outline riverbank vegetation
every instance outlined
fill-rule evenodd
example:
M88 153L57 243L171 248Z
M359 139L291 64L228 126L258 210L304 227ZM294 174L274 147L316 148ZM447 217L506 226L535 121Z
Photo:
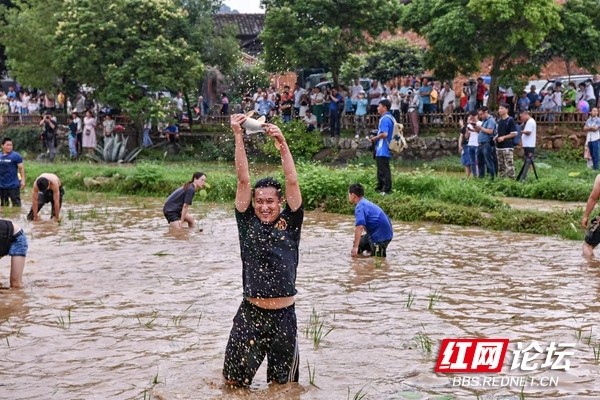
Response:
M366 187L366 197L380 205L395 221L423 221L556 236L578 240L583 238L583 230L578 227L583 209L540 211L534 207L523 209L513 209L503 201L505 197L586 202L596 173L580 165L573 164L557 155L551 155L538 162L539 181L530 176L526 183L507 180L494 181L464 178L458 159L450 158L427 163L410 163L397 161L394 173L394 193L384 197L374 191L376 171L374 165L358 164L337 168L311 163L298 162L298 173L306 208L338 213L352 214L353 209L347 200L347 186L358 181ZM134 165L99 165L87 162L46 164L27 161L26 169L29 180L43 172L53 172L60 176L67 191L67 201L75 201L85 193L85 198L93 202L93 192L122 195L165 197L174 189L190 179L192 173L198 170L207 173L209 186L197 195L201 200L212 202L233 202L237 183L232 163L183 163L145 162ZM271 173L282 180L279 165L251 164L253 179Z

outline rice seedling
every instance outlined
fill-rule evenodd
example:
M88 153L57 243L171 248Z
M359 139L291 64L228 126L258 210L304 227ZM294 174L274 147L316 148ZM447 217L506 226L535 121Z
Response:
M62 328L66 328L70 327L71 323L71 311L73 308L73 306L69 306L65 309L67 310L66 320L64 316L63 318L62 312L58 317L57 320L57 324Z
M593 327L590 327L589 335L588 335L586 339L586 344L590 346L593 338Z
M197 326L199 326L202 318L202 312L200 312L200 314L198 318Z
M415 339L417 348L421 349L427 353L431 353L432 351L433 345L433 341L425 331L423 324L421 324L423 328L423 331L416 334Z
M191 308L194 303L192 303L180 314L172 317L173 325L176 326L180 326L182 321L185 316L186 312Z
M309 322L305 330L305 335L307 339L312 339L314 349L317 350L320 345L322 340L334 330L334 326L328 329L324 326L326 321L322 320L320 314L313 307Z
M578 325L575 329L575 336L578 341L581 339L583 331L583 329L581 325ZM577 323L577 320L574 316L573 318L576 323Z
M311 369L311 367L307 360L308 375L309 379L309 384L317 388L317 389L321 389L315 384L316 370L316 366Z
M7 343L7 345L10 349L10 343L7 335L5 338L5 339Z
M596 342L592 347L594 358L594 359L597 364L600 363L600 342Z
M141 327L142 325L148 329L153 329L155 322L158 316L158 314L156 310L154 310L151 315L151 317L148 321L144 322L143 323L139 316L136 315L136 318Z
M411 308L414 302L416 296L412 290L411 289L408 293L408 295L406 303L406 308Z
M366 397L368 393L364 392L364 390L367 385L366 383L362 388L360 388L351 398L350 386L348 386L348 389L347 400L362 400Z
M69 209L67 212L67 218L68 220L72 220L75 219L75 212L73 210Z
M434 305L440 301L442 297L442 296L438 288L436 288L432 293L430 288L428 307L428 310L432 310Z
M519 400L525 400L525 396L524 389L525 385L521 386L521 389L519 395Z

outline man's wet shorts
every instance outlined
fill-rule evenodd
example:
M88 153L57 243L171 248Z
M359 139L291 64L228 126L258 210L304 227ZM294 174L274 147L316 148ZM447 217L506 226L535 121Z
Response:
M256 372L266 356L268 361L267 374L267 382L273 381L282 384L288 382L298 382L299 375L298 370L299 359L297 341L297 323L294 305L280 309L272 310L260 308L244 299L241 304L235 317L226 350L223 374L226 380L235 382L241 385L250 385Z
M14 240L11 245L8 254L10 256L21 256L25 257L27 255L28 247L28 242L25 234L23 230L21 230L13 235Z
M600 216L597 216L591 220L590 228L587 231L584 239L587 244L595 248L600 242L600 228L599 230L600 222Z
M177 221L181 219L181 213L174 212L170 212L168 213L164 213L164 215L168 222L169 223Z

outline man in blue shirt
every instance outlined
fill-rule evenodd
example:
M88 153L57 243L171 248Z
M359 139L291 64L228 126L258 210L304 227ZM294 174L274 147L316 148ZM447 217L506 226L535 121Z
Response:
M348 198L350 202L355 205L355 229L354 240L351 255L355 257L362 255L364 251L368 251L371 256L386 257L386 249L393 237L393 231L390 219L381 208L364 198L364 189L361 184L356 183L349 186Z
M4 138L2 142L2 153L0 156L0 201L2 206L7 206L9 197L13 207L21 207L20 190L25 187L25 176L23 159L19 153L13 151L13 144L11 138Z
M390 111L391 105L389 100L385 99L380 101L377 110L381 117L379 123L377 135L370 138L375 147L375 156L377 164L377 184L376 191L379 191L383 195L391 193L392 189L392 179L390 167L390 162L391 154L389 148L389 144L393 135L394 125L396 121Z
M489 113L488 108L484 106L479 109L479 119L483 122L481 126L476 126L474 127L478 134L478 153L477 151L479 178L484 178L486 168L491 178L494 179L496 172L496 164L494 156L495 152L493 140L496 130L496 121Z

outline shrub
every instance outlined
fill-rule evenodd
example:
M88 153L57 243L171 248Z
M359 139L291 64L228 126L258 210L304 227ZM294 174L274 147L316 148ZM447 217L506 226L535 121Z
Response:
M10 127L5 130L2 137L10 137L12 140L14 150L21 153L27 152L38 153L44 150L42 142L40 138L41 132L41 128L34 126L19 126L15 127Z

